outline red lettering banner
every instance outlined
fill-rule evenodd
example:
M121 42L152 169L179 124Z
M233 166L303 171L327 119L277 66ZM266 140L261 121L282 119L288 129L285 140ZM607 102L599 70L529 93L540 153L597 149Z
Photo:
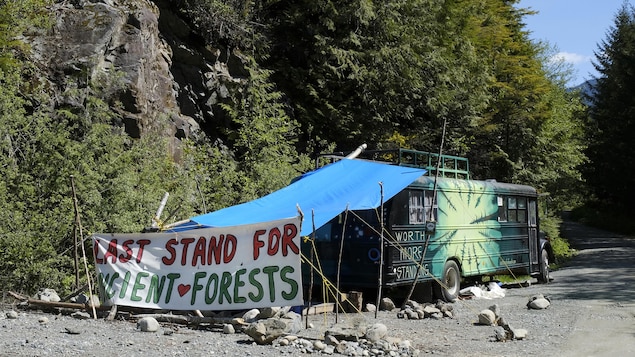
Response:
M99 278L100 296L103 304L175 310L232 310L276 306L303 305L300 257L300 242L301 221L300 217L233 227L197 229L175 233L104 234L92 235L97 274Z

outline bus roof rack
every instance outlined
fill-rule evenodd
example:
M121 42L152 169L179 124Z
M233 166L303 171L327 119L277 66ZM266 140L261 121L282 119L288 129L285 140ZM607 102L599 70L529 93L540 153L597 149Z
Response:
M416 150L399 148L400 149L376 150L366 150L358 154L358 158L375 161L386 162L401 166L420 168L428 170L427 175L432 176L436 175L437 167L437 162L439 162L439 176L442 177L460 179L470 179L468 159L463 157L442 154L440 162L438 161L439 155L440 154ZM320 154L320 158L327 158L333 160L345 158L343 153Z

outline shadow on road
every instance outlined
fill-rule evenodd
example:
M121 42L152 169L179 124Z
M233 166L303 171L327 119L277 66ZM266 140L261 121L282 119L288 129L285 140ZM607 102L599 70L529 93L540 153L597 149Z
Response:
M561 230L563 237L567 239L573 248L578 250L578 254L556 271L552 272L553 282L547 285L552 296L563 299L602 300L615 303L635 303L635 239L609 232L585 226L581 224L569 221L564 221Z

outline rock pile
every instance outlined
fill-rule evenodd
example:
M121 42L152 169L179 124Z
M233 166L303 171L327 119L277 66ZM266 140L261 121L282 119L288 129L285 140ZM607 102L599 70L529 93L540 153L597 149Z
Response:
M258 344L270 344L278 338L287 334L296 334L301 330L302 326L301 315L293 311L290 311L290 307L274 307L270 308L265 308L260 310L256 309L249 310L244 314L242 319L248 324L243 328L243 332L249 336Z
M416 355L420 352L413 348L410 341L387 336L388 329L385 325L380 323L368 324L362 319L353 319L351 322L339 324L326 331L325 336L323 340L311 340L292 335L283 336L274 342L274 346L294 346L302 353L317 353L330 355L335 354L340 354L350 356L411 356Z
M499 305L495 304L486 309L481 311L478 315L478 325L496 326L495 331L495 340L501 342L515 340L524 340L529 332L525 329L520 329L514 328L504 320L500 313Z
M408 300L397 314L397 318L403 318L413 320L417 320L426 318L441 319L445 317L450 318L454 318L453 305L440 300L435 303L423 303L421 304L412 300Z
M313 340L297 336L302 328L302 322L301 315L292 311L287 307L282 308L270 308L249 310L243 314L242 319L245 323L240 330L251 337L255 343L265 345L270 344L275 347L288 346L295 347L302 353L341 354L349 356L374 356L378 355L395 356L410 356L415 355L419 352L414 349L409 341L388 336L388 329L384 324L376 323L369 323L362 318L355 318L350 321L337 324L326 331L323 339L317 339ZM386 300L381 306L384 310L391 305ZM229 326L225 325L222 331L225 331Z

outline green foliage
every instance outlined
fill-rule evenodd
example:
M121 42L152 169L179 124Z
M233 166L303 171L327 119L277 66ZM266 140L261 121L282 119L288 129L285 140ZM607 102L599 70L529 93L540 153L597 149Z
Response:
M473 164L471 168L476 178L493 178L505 182L512 182L516 168L521 167L529 157L528 153L535 144L541 126L546 119L547 114L543 109L542 97L549 91L549 84L538 58L540 48L529 40L522 27L522 18L525 14L524 10L513 8L513 2L487 1L480 2L474 9L469 32L479 52L490 65L488 71L492 75L488 88L492 97L478 121L478 127L473 131L474 139L469 156Z
M16 233L6 233L0 234L0 273L0 282L4 289L32 294L38 287L47 287L62 291L66 291L69 287L60 284L68 272L72 271L72 261L69 254L56 254L55 239L38 232L30 232L20 231Z
M632 203L635 199L635 178L626 168L630 167L635 159L635 148L632 144L632 139L635 135L634 115L635 109L635 44L635 7L625 3L616 15L613 26L607 34L607 38L600 44L596 57L597 62L595 66L600 75L596 80L593 90L592 105L589 111L588 139L590 144L587 153L594 165L589 165L585 171L585 177L596 199L604 206L614 206L614 210L629 213L635 212Z
M252 21L261 6L265 6L266 1L240 0L169 0L175 10L187 17L193 26L201 29L201 34L210 45L231 48L240 48L262 53L266 50L265 41L262 36L261 26Z
M236 97L231 101L237 105L222 105L233 120L233 126L226 131L228 141L225 145L219 140L199 147L191 146L188 151L190 175L194 175L201 199L211 199L208 207L208 203L198 209L207 212L208 208L217 209L255 199L287 185L292 179L310 168L308 157L297 153L294 146L297 140L297 123L288 117L285 106L280 103L281 93L275 90L273 83L269 81L270 72L259 68L251 59L245 57L246 65L250 75L242 90L236 92Z
M549 237L552 248L557 262L561 262L573 256L575 252L570 247L568 242L565 238L561 237L560 230L562 219L552 214L545 214L541 217L540 226L542 231Z
M341 148L353 148L363 142L380 143L397 130L406 136L410 132L420 138L410 145L425 149L434 148L440 141L441 124L444 118L452 119L459 136L464 128L470 128L474 117L482 108L486 101L484 65L466 38L461 34L459 25L446 16L447 10L436 1L411 0L383 2L359 1L332 2L327 0L317 1L299 1L274 3L263 13L269 26L272 52L264 63L276 71L272 77L294 104L294 116L300 123L307 143L336 142ZM465 17L456 7L456 16Z

